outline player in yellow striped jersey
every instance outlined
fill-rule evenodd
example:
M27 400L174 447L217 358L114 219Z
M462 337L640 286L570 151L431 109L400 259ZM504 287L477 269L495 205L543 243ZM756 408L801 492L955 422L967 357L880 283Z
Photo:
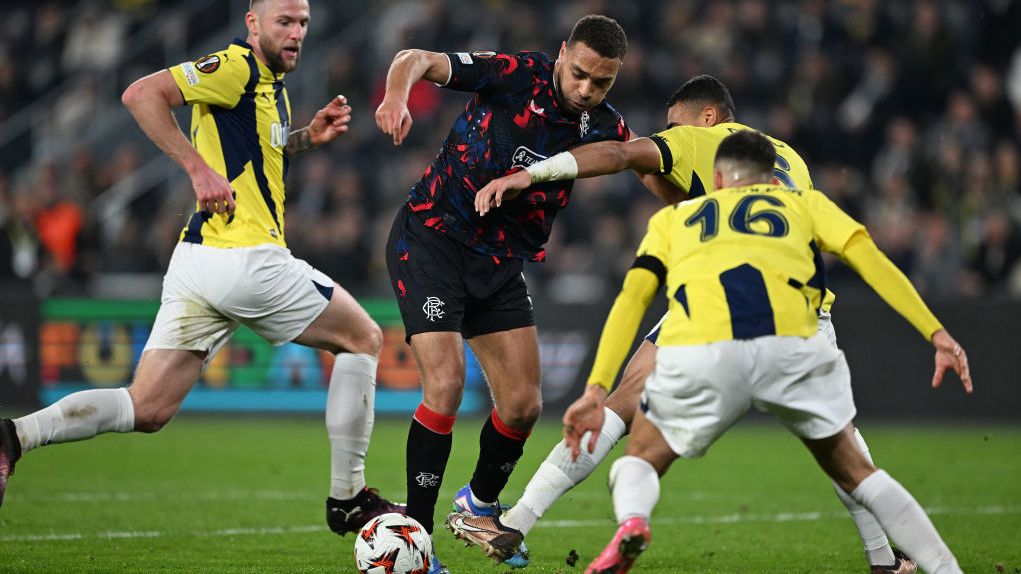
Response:
M686 82L667 102L667 129L647 138L636 138L627 143L605 142L582 146L490 183L476 195L476 208L483 213L501 205L504 195L534 180L588 177L630 169L643 173L659 174L672 185L663 186L674 191L673 200L700 196L712 190L713 160L718 143L732 133L750 128L735 121L734 103L725 85L712 76L697 76ZM585 479L627 431L638 405L644 382L654 368L658 325L641 344L627 365L618 385L607 398L602 388L613 384L617 371L608 367L631 346L631 341L625 341L609 332L600 340L596 366L590 379L591 401L606 399L601 431L592 433L590 448L572 454L563 441L554 448L528 485L518 503L499 519L502 525L526 534L547 509L570 488ZM873 574L908 574L914 571L914 563L891 546L878 521L834 484L835 492L847 508L859 531ZM810 190L813 185L807 166L798 153L784 142L770 138L777 151L773 174L785 186ZM836 345L836 339L828 312L833 300L833 294L826 290L817 327ZM620 298L610 311L611 316L636 313ZM868 448L861 436L854 431L860 449L867 454ZM821 275L811 279L813 285L823 281ZM565 416L575 417L574 407ZM493 525L471 524L485 529Z
M645 384L640 411L636 413L626 455L614 463L609 476L619 528L614 538L586 572L626 572L650 540L648 520L658 498L658 479L677 457L699 457L752 406L771 413L804 442L824 470L841 489L873 514L887 531L930 573L946 574L962 571L920 506L903 487L883 471L876 469L857 447L851 422L855 411L845 357L817 329L817 313L824 291L810 281L819 271L819 250L833 253L856 270L878 294L936 347L933 386L938 388L947 370L956 371L969 394L972 386L966 354L925 305L906 277L880 252L864 228L818 191L793 189L778 185L773 173L775 148L763 135L745 130L726 137L717 148L714 176L715 193L664 208L650 219L649 229L638 250L638 263L629 271L622 297L633 300L637 313L610 316L603 332L620 332L622 339L633 339L644 311L664 282L671 311L662 326L654 373ZM579 449L580 433L599 426L564 430L570 447ZM616 372L624 358L621 352L611 369ZM602 415L602 404L588 409Z
M131 84L121 98L147 136L189 175L197 200L196 210L183 230L165 277L161 305L130 388L89 390L69 395L47 408L17 420L0 419L0 501L13 465L21 453L46 444L86 439L104 432L157 431L170 421L212 357L242 323L277 346L292 341L336 354L327 400L326 420L332 455L331 484L326 513L329 526L339 533L358 530L372 515L401 509L365 487L364 460L372 428L376 370L382 339L380 328L343 288L287 251L284 233L285 178L290 157L333 140L347 131L352 109L340 95L318 112L306 128L290 131L290 107L283 77L297 65L311 15L307 0L252 0L245 18L249 36L216 53L151 74ZM175 123L172 107L192 105L190 141Z

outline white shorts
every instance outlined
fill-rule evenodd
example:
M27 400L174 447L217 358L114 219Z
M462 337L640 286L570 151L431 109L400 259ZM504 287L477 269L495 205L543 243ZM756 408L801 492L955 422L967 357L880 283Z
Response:
M274 345L281 345L298 337L326 308L335 285L331 279L305 262L296 258L285 248L271 244L238 248L218 248L183 242L177 244L164 279L161 304L145 349L169 349L206 351L210 360L242 323Z
M740 419L752 405L777 416L786 427L799 437L817 439L832 436L844 428L856 414L851 390L849 369L843 354L828 339L832 334L821 328L812 338L770 336L747 340L722 341L705 345L662 347L657 350L656 369L647 380L642 398L642 407L647 418L658 428L673 451L683 457L700 457L715 440Z

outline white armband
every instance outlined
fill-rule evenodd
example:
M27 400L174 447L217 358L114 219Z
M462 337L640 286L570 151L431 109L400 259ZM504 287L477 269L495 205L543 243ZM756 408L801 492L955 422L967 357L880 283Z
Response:
M561 180L576 179L578 172L578 166L575 157L569 152L561 152L547 159L543 160L525 168L530 175L533 184L538 183Z

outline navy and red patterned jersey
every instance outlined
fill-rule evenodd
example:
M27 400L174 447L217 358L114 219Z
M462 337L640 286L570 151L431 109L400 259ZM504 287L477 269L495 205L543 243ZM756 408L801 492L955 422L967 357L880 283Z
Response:
M631 133L620 114L605 102L578 117L560 106L555 93L553 63L544 53L523 52L513 55L490 52L450 53L451 76L444 88L477 92L456 120L436 158L412 189L407 201L410 211L425 224L481 252L499 257L511 257L534 261L545 260L544 244L548 240L556 213L568 204L573 180L548 182L532 186L482 218L474 211L474 197L477 191L494 179L581 144L607 140L625 141Z

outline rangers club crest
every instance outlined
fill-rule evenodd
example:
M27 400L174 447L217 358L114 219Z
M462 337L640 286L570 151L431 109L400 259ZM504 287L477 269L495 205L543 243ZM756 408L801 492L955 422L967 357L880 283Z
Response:
M445 303L437 297L427 297L422 309L428 320L434 322L438 318L442 318L445 314L442 308L445 304Z

